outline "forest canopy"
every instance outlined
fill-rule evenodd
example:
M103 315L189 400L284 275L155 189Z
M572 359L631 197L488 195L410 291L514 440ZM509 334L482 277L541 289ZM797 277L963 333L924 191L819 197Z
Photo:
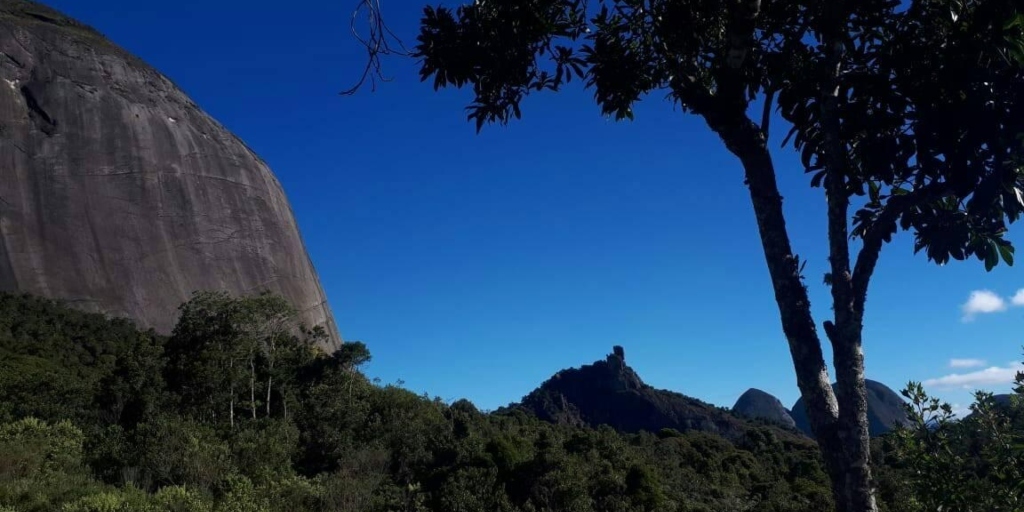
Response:
M713 434L670 430L625 435L605 426L597 429L548 424L522 412L483 413L466 399L448 403L366 378L358 369L371 356L365 344L351 341L331 355L312 344L323 332L298 325L290 308L275 296L233 297L222 294L199 294L181 307L181 319L170 337L136 329L131 322L73 310L52 301L24 295L0 294L0 507L0 511L389 511L826 511L832 508L828 479L813 441L780 435L775 427L753 424L745 436L733 443ZM944 454L943 441L959 448L968 434L952 434L959 423L944 420L942 429L908 429L875 444L879 459L885 459L879 496L888 511L922 511L933 502L906 499L936 485L936 481L910 478L924 463ZM1007 498L1015 491L993 475L978 478L946 466L934 478L970 492ZM1001 440L1021 433L1019 418L999 424ZM1011 459L983 451L976 468ZM986 418L1009 418L989 406ZM966 448L958 462L980 456Z

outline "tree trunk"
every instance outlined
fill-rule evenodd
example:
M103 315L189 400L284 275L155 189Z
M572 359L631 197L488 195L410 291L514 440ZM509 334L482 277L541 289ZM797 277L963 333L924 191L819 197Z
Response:
M250 366L250 402L252 420L256 420L257 408L255 400L255 384L256 380L255 373L255 358L254 354L250 354L249 366Z
M729 150L738 157L743 165L765 257L780 314L783 330L789 345L799 388L807 408L807 413L833 485L833 494L838 512L876 512L867 461L866 403L864 390L863 361L860 344L859 322L845 322L841 334L843 338L835 355L839 380L837 389L842 408L832 389L820 342L811 312L807 290L802 281L799 257L793 253L786 226L773 163L764 135L756 124L741 113L730 114L720 111L701 112L710 128L719 134ZM828 323L825 330L836 330Z
M870 468L870 443L867 418L867 405L862 344L862 323L867 283L875 266L857 268L859 283L855 286L850 261L849 234L849 203L848 178L850 169L848 152L841 133L840 109L845 99L840 78L845 54L846 1L836 0L824 19L823 42L827 52L826 67L828 72L818 104L823 140L823 162L826 173L824 186L827 202L829 256L834 317L835 323L825 323L825 330L832 346L837 385L836 389L839 407L836 446L828 448L841 454L842 472L832 477L844 479L843 485L836 485L836 499L842 511L873 512L877 510L873 492Z
M269 418L271 414L271 398L272 380L272 376L268 376L267 386L266 401L266 417ZM272 364L269 371L273 370Z
M235 391L235 376L233 366L234 362L234 358L229 359L229 376L230 380L229 391L230 395L229 402L229 423L232 430L234 426L234 413Z
M266 416L268 419L271 415L271 404L272 382L276 357L276 342L274 336L277 335L272 333L266 345L266 355L268 367L267 374L266 408Z
M860 327L851 325L844 329L837 329L833 335L837 338L833 343L834 357L836 369L839 410L837 433L834 439L827 440L832 446L822 445L822 449L839 453L839 461L843 466L838 474L832 476L834 482L838 477L843 479L842 485L834 485L838 511L877 512L870 468L870 441L868 429L866 389Z

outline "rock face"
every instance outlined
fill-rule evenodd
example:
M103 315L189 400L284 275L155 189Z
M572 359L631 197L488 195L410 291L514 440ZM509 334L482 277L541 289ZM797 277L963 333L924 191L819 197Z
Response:
M779 399L768 393L755 388L751 388L742 394L733 407L732 412L738 416L769 421L790 428L795 428L796 424L789 412L783 405Z
M889 432L896 424L909 425L909 420L903 407L904 402L900 395L882 383L866 379L869 430L869 435L873 437L882 435ZM809 436L813 436L802 397L793 406L791 414L798 428Z
M498 414L520 410L536 416L543 420L557 423L593 427L606 425L623 432L657 432L665 428L683 431L695 430L718 434L733 441L740 438L752 427L749 423L720 408L676 392L656 389L644 383L634 370L625 364L622 347L617 347L605 359L577 368L560 371L524 398L521 402L499 410ZM787 435L780 429L780 435Z
M328 350L342 341L281 185L261 159L193 102L168 79L91 29L45 6L23 0L1 0L0 5L0 241L0 289L59 299L82 309L133 318L139 325L167 333L177 318L177 306L198 290L223 290L237 295L267 290L281 294L300 310L307 325L324 325L331 338Z

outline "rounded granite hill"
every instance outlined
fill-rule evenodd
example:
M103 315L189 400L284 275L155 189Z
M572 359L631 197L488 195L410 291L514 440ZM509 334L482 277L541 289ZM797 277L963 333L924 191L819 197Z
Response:
M742 417L755 418L773 422L789 428L796 428L796 423L778 398L760 389L751 388L741 395L733 407L732 412Z
M865 378L867 405L867 412L869 427L869 435L873 437L880 436L890 431L897 425L910 425L904 406L904 402L900 395L883 383ZM802 396L796 402L791 410L792 417L799 429L803 431L809 436L814 437Z
M167 333L177 318L177 306L199 290L221 290L240 295L267 290L282 295L301 311L306 325L323 325L330 335L329 350L342 341L284 191L268 166L241 141L203 111L167 78L92 29L43 5L23 0L0 1L0 291L23 292L60 300L82 309L130 318L143 327Z

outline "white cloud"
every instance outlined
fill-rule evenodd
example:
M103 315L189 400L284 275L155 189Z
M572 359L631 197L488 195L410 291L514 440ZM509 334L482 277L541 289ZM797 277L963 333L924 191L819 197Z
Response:
M1001 297L993 292L988 290L978 290L972 291L966 303L961 306L964 314L963 321L971 321L978 314L984 314L1000 312L1007 309L1006 301Z
M1011 301L1014 306L1024 306L1024 288L1017 290L1015 295L1011 299Z
M986 361L979 359L966 358L962 359L954 358L949 360L949 367L954 368L970 368L983 366Z
M988 386L1014 383L1017 372L1024 371L1024 365L1020 362L1011 362L1008 366L1002 367L995 366L967 373L956 373L937 378L925 380L922 384L926 387L954 388L975 389L981 386Z

